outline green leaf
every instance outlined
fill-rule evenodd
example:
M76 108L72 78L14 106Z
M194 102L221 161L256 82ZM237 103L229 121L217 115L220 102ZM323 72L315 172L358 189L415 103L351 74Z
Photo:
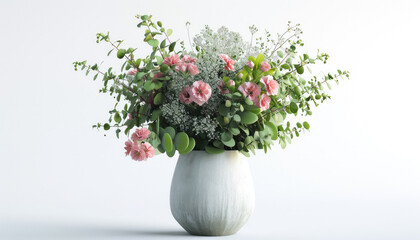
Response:
M172 127L166 127L165 130L165 132L169 134L171 138L172 139L176 138L175 137L176 132L174 128Z
M241 121L241 117L237 114L236 113L233 117L233 120L236 122L240 122Z
M180 151L185 151L189 145L189 139L188 135L184 132L180 132L176 134L175 139L175 145L177 150Z
M256 61L255 65L257 65L262 64L260 63L264 61L264 57L263 54L259 54L256 59Z
M277 55L281 58L285 57L284 56L283 52L281 51L277 51Z
M305 129L309 129L310 127L309 123L305 121L304 123L303 121L303 125Z
M173 157L175 154L176 150L174 147L170 152L166 152L168 157Z
M160 48L165 48L166 46L166 39L164 39L160 44Z
M171 29L167 29L167 36L169 37L173 32L173 30Z
M167 153L172 151L173 147L173 144L171 136L167 133L164 133L162 139L162 144L164 149Z
M230 131L233 135L239 135L240 134L240 130L237 128L231 128Z
M105 123L103 127L105 131L106 130L109 130L110 129L110 125L107 123Z
M235 145L235 141L232 137L229 141L223 141L222 139L223 144L224 144L229 147L234 147Z
M163 95L161 92L159 93L154 97L154 101L153 101L155 105L160 105L162 102Z
M261 108L254 105L245 105L245 110L252 112L255 114L257 114L261 113Z
M155 39L150 39L152 40L148 40L147 43L151 46L155 48L156 47L158 47L159 43L159 41Z
M117 58L121 59L124 58L126 51L125 49L119 49L117 53Z
M296 103L295 102L291 102L290 105L290 111L293 113L297 113L298 109L298 107Z
M245 103L248 105L253 105L254 104L252 100L247 97L245 100Z
M266 129L268 129L270 131L271 135L271 140L277 140L278 138L278 130L275 124L271 122L266 122L265 125L266 125Z
M190 152L194 149L195 145L195 139L191 137L189 139L189 144L187 148L183 151L179 151L180 154L185 154Z
M221 149L209 146L205 146L205 151L210 154L219 154L224 152L226 150L222 149Z
M159 116L160 117L162 114L162 110L158 109L157 109L153 111L151 116L150 120L153 121L157 120Z
M290 69L290 68L289 64L285 63L280 66L280 67L284 69Z
M176 44L176 42L172 42L169 46L169 52L175 51L174 50Z
M304 72L304 67L300 65L295 65L296 70L298 74L303 74Z
M114 121L118 123L122 122L121 121L121 117L119 113L117 113L119 112L115 113L114 117Z
M224 132L221 134L221 138L222 142L225 141L230 141L233 137L233 135L229 132Z
M241 118L241 123L246 124L251 124L257 121L258 120L258 116L254 113L249 111L243 111L245 112L240 112L239 114Z

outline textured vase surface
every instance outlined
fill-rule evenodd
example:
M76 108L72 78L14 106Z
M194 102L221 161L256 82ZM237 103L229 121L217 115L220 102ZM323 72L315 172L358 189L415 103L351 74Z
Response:
M255 203L255 196L253 182L247 158L237 151L226 151L221 154L209 154L204 151L193 151L185 155L180 155L175 170L172 182L170 196L170 204L172 214L179 224L188 232L193 235L216 236L230 235L236 233L247 221L253 212Z

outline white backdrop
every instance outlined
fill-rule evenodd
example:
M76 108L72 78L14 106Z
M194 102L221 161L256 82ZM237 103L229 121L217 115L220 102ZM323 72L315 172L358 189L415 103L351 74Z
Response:
M72 69L73 60L107 61L103 65L118 63L112 58L106 59L107 46L95 44L95 33L110 31L114 39L126 39L127 44L145 50L135 17L137 13L152 14L174 29L174 38L186 39L185 21L191 21L191 33L196 33L207 24L214 28L224 25L249 37L248 25L256 24L260 30L283 31L288 20L301 23L306 49L313 54L318 48L331 54L330 68L350 69L352 79L332 88L332 100L313 110L314 114L310 119L311 132L300 137L284 150L279 147L265 156L262 152L249 160L254 178L257 198L255 213L249 222L238 234L225 239L420 239L420 178L418 89L420 80L418 76L420 7L417 1L198 1L22 1L0 0L0 82L0 239L148 239L197 238L186 235L171 216L169 205L169 187L177 158L158 157L139 163L124 157L123 148L124 138L117 140L111 132L104 138L104 132L90 129L92 124L104 121L113 105L112 97L97 94L102 82L94 82Z

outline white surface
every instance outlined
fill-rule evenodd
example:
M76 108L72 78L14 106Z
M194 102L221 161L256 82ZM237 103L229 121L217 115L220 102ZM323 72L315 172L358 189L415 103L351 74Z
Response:
M216 236L221 236L232 235L239 231L248 220L254 211L255 205L255 194L253 181L247 158L238 151L227 151L221 154L209 154L204 151L193 151L188 154L180 156L176 166L173 179L171 184L170 201L171 211L174 217L183 228L190 233L195 235Z
M111 132L107 137L89 127L94 123L108 118L107 111L113 107L112 98L98 94L101 81L93 82L71 68L74 60L100 61L106 58L107 47L95 44L95 32L110 31L114 39L127 39L129 45L140 46L142 39L133 16L139 12L151 13L173 28L175 38L186 38L184 23L190 20L192 32L196 32L206 24L215 27L225 25L246 35L248 25L255 23L262 31L265 27L273 32L284 30L287 20L301 23L304 33L305 47L314 53L318 48L331 54L330 69L339 67L351 70L351 79L334 88L332 100L315 109L310 121L312 131L297 139L285 150L276 149L267 155L260 154L249 160L256 189L256 211L245 227L236 235L225 239L370 239L420 239L420 179L418 89L420 85L417 71L420 48L418 1L209 1L34 1L13 1L1 0L0 5L0 71L1 81L0 108L0 239L156 239L189 238L171 216L169 205L169 191L176 160L160 156L143 163L136 163L123 156L123 139L116 140ZM107 59L104 67L116 63L116 59ZM148 48L141 44L140 52Z

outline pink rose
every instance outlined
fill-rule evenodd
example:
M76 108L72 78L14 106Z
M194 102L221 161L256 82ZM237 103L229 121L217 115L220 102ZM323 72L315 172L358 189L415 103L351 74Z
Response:
M262 94L261 97L256 105L261 108L261 111L264 111L268 109L270 105L271 99L267 94Z
M224 69L230 71L228 70L233 71L234 69L234 64L235 62L230 57L225 54L221 54L218 56L224 60L226 64L224 68Z
M250 67L249 68L253 69L254 65L254 63L252 61L248 61L246 64L246 66Z
M253 101L256 99L258 99L259 94L260 96L261 91L260 87L257 84L249 82L245 82L239 86L238 90L251 100Z
M188 67L188 72L193 76L199 73L198 68L192 63L188 63L187 66L188 64L187 69Z
M177 54L173 54L169 57L164 58L164 59L162 63L167 65L169 66L178 64L180 61L179 56Z
M187 86L183 88L180 94L179 99L180 101L184 103L189 104L193 101L193 97L192 95L191 88L188 86Z
M268 69L269 71L271 67L269 63L268 65L268 63L263 61L264 62L261 62L260 70L264 72L268 71Z
M132 134L131 138L135 144L136 143L138 142L136 141L142 141L146 139L147 139L151 132L146 128L142 128L140 129L136 129L136 131Z
M133 160L138 161L142 161L146 159L147 158L146 155L145 151L138 145L137 144L133 144L131 152L131 156Z
M190 55L184 55L182 59L183 62L186 63L191 63L195 64L196 63L196 59L191 57Z
M261 79L261 81L265 86L268 95L277 95L279 89L279 85L277 81L273 80L273 77L270 75L266 75L268 76L263 76Z
M138 71L137 69L132 69L134 68L130 69L127 73L127 75L131 76L135 75Z
M195 81L192 86L191 89L192 94L194 102L201 106L206 102L207 102L211 95L212 91L210 85L200 80L201 81Z
M147 142L144 143L140 145L140 149L144 151L146 156L146 158L150 158L154 156L155 152L155 150L151 144Z
M128 141L125 142L125 146L124 149L126 150L125 155L128 156L131 152L133 144L133 142L132 142L128 140Z

